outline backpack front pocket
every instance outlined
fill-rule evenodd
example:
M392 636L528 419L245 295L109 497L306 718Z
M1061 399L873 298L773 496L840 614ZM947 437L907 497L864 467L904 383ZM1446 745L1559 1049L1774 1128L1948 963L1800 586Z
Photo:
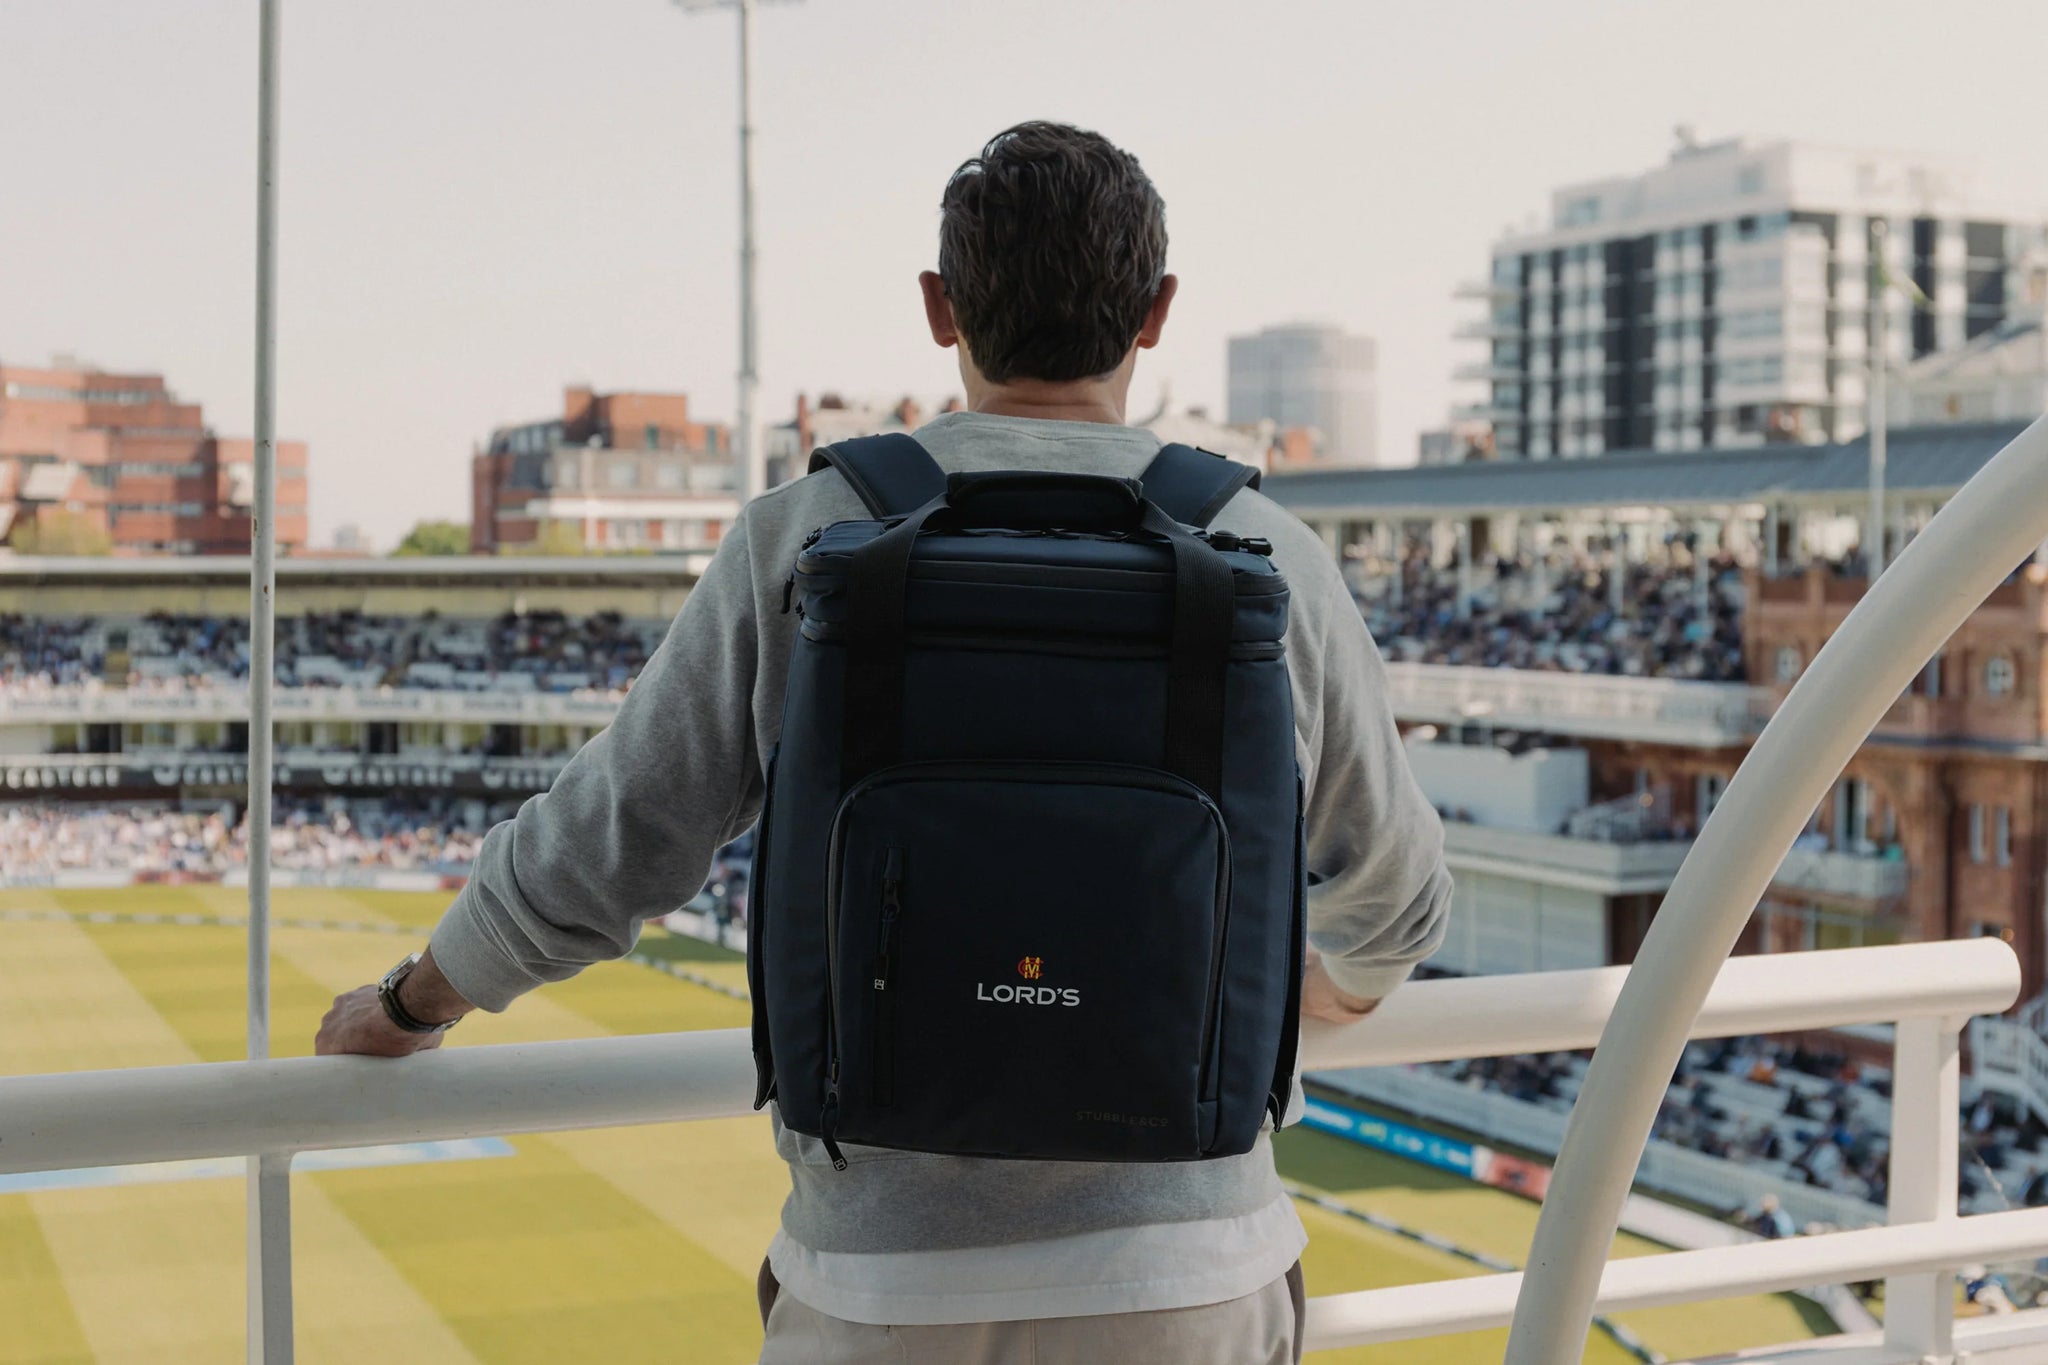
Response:
M852 1142L963 1154L1148 1161L1198 1158L1213 1139L1220 972L1229 901L1230 858L1221 814L1203 791L1171 773L1133 766L1053 762L991 763L914 763L877 772L850 790L833 821L828 901L830 1094L826 1104L838 1137Z

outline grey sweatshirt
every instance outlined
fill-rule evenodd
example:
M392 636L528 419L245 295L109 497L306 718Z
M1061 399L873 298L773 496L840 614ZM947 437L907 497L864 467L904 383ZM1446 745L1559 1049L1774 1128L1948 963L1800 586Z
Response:
M765 756L777 742L794 618L782 614L782 589L807 531L868 514L839 474L829 470L788 483L748 503L609 727L579 751L550 788L488 834L469 882L433 932L433 954L452 984L474 1005L497 1012L523 992L631 951L643 921L672 911L702 888L716 849L755 824L763 804ZM1438 818L1413 781L1388 703L1383 664L1329 553L1309 529L1256 491L1244 491L1214 519L1218 528L1267 539L1292 591L1286 653L1296 700L1297 752L1306 781L1310 938L1338 987L1359 996L1384 997L1440 944L1451 893ZM794 1190L784 1212L785 1233L817 1252L916 1251L1015 1243L1087 1231L1247 1215L1280 1193L1267 1143L1236 1159L1152 1166L1033 1163L871 1152L835 1173L812 1141L776 1124L777 1146L791 1163ZM1137 476L1159 447L1151 433L1130 427L949 413L915 433L948 471L1027 469Z

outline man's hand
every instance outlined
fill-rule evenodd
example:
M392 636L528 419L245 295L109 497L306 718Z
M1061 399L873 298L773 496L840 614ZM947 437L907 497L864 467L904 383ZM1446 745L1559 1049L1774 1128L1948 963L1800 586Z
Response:
M1351 1023L1371 1013L1380 1002L1376 999L1354 996L1340 990L1331 979L1318 953L1311 948L1308 953L1301 992L1301 1013L1304 1017L1339 1024Z
M440 1046L445 1033L414 1034L395 1026L384 1011L375 985L364 985L338 996L322 1021L315 1040L315 1055L354 1054L397 1058Z
M337 997L323 1020L315 1040L315 1055L353 1054L388 1057L401 1057L440 1046L445 1034L441 1032L419 1034L399 1028L386 1014L374 984L356 988ZM445 979L429 949L398 987L399 1003L416 1020L432 1023L458 1019L475 1008Z

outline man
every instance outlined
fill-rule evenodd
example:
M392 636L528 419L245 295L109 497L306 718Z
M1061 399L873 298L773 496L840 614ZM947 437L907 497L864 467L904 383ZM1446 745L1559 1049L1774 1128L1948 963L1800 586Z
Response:
M774 1132L794 1185L761 1275L765 1365L893 1360L958 1363L1153 1361L1239 1365L1299 1358L1302 1226L1278 1182L1267 1140L1242 1157L1161 1166L995 1161L889 1152L834 1172L815 1141L777 1125ZM383 999L369 986L339 998L320 1032L320 1051L403 1055L439 1040L398 1026L440 1024L477 1007L500 1011L522 992L631 949L642 920L674 908L700 887L715 849L756 822L764 793L763 757L777 741L793 619L782 615L784 583L808 530L866 514L838 472L823 471L776 489L748 505L610 727L485 844L472 879L435 931L429 952ZM1135 159L1093 132L1032 122L1004 132L954 174L943 193L938 270L919 279L935 343L958 348L967 410L938 417L916 435L947 470L1035 469L1137 476L1159 448L1156 437L1123 424L1136 353L1157 344L1178 286L1165 271L1164 205ZM1302 995L1305 1015L1340 1022L1364 1016L1439 944L1450 891L1438 818L1413 783L1386 699L1383 667L1330 555L1299 522L1253 491L1226 506L1216 525L1268 540L1293 592L1287 647L1308 805L1311 955Z

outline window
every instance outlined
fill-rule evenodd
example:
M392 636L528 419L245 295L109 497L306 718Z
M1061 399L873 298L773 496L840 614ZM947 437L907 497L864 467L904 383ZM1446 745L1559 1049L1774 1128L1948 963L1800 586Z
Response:
M1559 226L1565 227L1596 222L1600 216L1600 200L1598 195L1577 197L1565 202L1559 214ZM1585 251L1583 247L1575 250Z
M1762 193L1764 186L1764 171L1760 165L1749 165L1739 169L1737 181L1737 194L1748 195Z
M645 448L652 450L660 447L660 427L654 423L647 423L644 429L643 438Z
M1995 847L1997 864L2001 867L2010 867L2012 859L2011 824L2011 811L2009 807L2002 806L1996 809L1995 830Z
M1775 653L1775 676L1779 682L1789 684L1797 679L1803 667L1803 658L1801 650L1795 645L1783 645Z
M1930 660L1920 675L1918 691L1924 697L1938 699L1942 694L1942 669L1943 655L1938 651Z
M663 462L656 467L655 478L657 486L663 489L674 490L684 488L686 472L682 462L672 460Z
M617 460L607 467L607 486L614 490L629 490L635 488L638 482L638 465L630 460Z
M2016 671L2010 658L2001 654L1993 657L1985 664L1984 683L1987 694L1993 697L2004 697L2012 692L2016 679Z
M1985 808L1980 804L1972 804L1969 808L1969 845L1971 862L1980 864L1985 861L1986 847L1986 833Z
M1702 823L1712 814L1727 787L1727 778L1719 774L1700 774L1696 779L1696 817Z

